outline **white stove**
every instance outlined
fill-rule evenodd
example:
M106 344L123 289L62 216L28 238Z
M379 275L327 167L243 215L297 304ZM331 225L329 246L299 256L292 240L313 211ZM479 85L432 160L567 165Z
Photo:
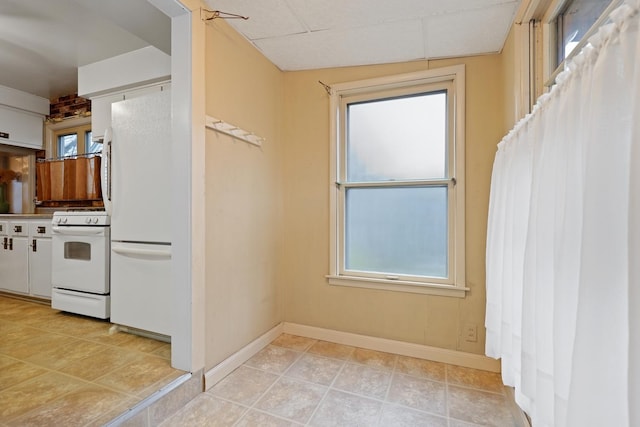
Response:
M62 211L53 213L52 226L52 308L74 313L105 319L110 317L110 216L104 211L84 211Z

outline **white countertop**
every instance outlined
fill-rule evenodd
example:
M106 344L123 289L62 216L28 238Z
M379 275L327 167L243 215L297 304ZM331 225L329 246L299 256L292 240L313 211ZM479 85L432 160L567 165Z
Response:
M52 214L14 214L8 213L10 214L0 214L0 220L9 220L30 219L50 219L52 218Z

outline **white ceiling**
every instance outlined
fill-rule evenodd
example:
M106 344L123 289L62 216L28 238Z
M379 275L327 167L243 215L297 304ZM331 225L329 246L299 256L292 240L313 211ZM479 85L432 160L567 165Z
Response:
M77 67L150 45L170 53L170 19L145 0L0 0L0 84L50 99L77 92Z
M232 19L227 21L282 70L296 70L383 63L495 53L501 50L521 0L257 0L205 0L210 9L247 16L249 20Z
M282 70L296 70L395 62L499 52L502 48L520 0L205 0L210 9L250 16L250 20L231 20L227 21L249 40L268 58ZM76 93L77 87L77 67L150 45L170 54L170 20L146 0L0 0L0 84L48 98Z

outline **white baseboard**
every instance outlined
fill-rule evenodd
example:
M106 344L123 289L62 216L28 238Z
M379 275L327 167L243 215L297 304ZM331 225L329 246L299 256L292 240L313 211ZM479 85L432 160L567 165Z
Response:
M283 333L283 323L280 323L256 339L245 346L205 373L205 383L204 387L206 391L213 386L236 369Z
M392 340L363 335L291 323L285 322L283 326L283 332L290 334L347 345L424 359L483 370L494 372L500 372L500 361L480 355L418 344Z
M279 324L258 338L251 342L205 373L205 391L210 388L236 369L283 333L300 336L352 346L424 359L461 366L493 372L500 372L500 362L485 356L453 350L357 334L285 322Z

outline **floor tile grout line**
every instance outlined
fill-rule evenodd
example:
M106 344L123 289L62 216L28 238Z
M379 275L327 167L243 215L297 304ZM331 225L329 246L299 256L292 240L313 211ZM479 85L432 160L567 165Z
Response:
M449 395L449 365L447 364L446 363L444 371L445 389L445 409L447 424L447 426L450 426L451 422L450 414Z
M167 360L167 359L158 355L152 353L158 350L163 346L159 345L155 349L150 352L147 352L140 350L126 347L115 344L107 343L97 340L93 338L89 338L81 336L72 335L55 331L48 329L40 328L29 325L19 325L22 327L26 327L42 332L46 334L54 334L63 337L67 337L75 339L79 341L88 342L114 348L123 349L128 351L137 352L142 354L149 355ZM134 334L128 334L140 338L144 338L149 339L149 338L138 336ZM24 340L23 342L25 342L36 337L31 337ZM90 322L95 320L91 319L84 319ZM19 324L19 322L15 322L13 323Z
M385 404L392 404L389 400L389 396L397 371L398 364L399 362L399 358L396 354L394 361L393 370L392 368L391 374L383 400L377 419L379 425L380 425L384 411Z
M110 348L132 355L132 361L144 356L164 361L169 364L170 360L156 353L162 349L165 344L161 342L147 351L126 346L103 342L94 338L72 335L49 328L45 328L41 326L48 316L54 317L59 316L61 312L57 311L52 315L43 315L39 313L34 313L35 310L28 310L34 303L20 300L13 308L19 316L21 311L30 311L25 314L26 318L30 315L41 317L37 319L31 319L33 323L26 324L15 318L0 318L3 323L7 323L12 330L22 329L34 331L34 336L54 335L62 337L71 338L76 342L93 344L100 347L97 353ZM13 361L43 370L43 373L34 377L19 381L3 390L4 391L47 374L57 374L71 379L82 384L78 387L94 387L114 393L122 398L122 406L127 407L141 399L141 393L156 389L161 382L173 377L175 373L170 373L150 384L140 393L136 393L97 382L101 378L114 372L126 365L120 366L99 377L90 380L62 371L66 365L56 368L36 363L26 359L8 355L3 353L2 355ZM49 401L44 407L64 398L74 391L54 395L53 400ZM91 328L87 333L94 334L108 331L101 326L100 328ZM94 319L77 318L81 322L94 322ZM44 305L37 310L54 310ZM33 408L20 416L25 416L37 408ZM92 357L96 352L85 356L82 360ZM27 342L31 337L20 341L16 344ZM70 321L71 327L78 324L74 321ZM95 417L106 416L106 412ZM65 318L57 317L63 323Z
M334 388L334 385L340 375L343 371L347 364L348 360L343 360L341 366L329 385L326 388L325 392L320 400L314 409L314 410L304 425L307 427L325 400L331 390L340 390Z
M283 377L283 373L276 374L276 373L247 365L246 366L246 362L241 365L242 366L258 370L272 374L277 375L277 377L266 390L257 397L254 402L249 405L249 409L253 409L272 415L271 413L262 410L256 406L269 392ZM257 354L267 348L267 347L272 344L268 344L255 354ZM290 364L293 365L295 361ZM294 359L297 361L299 358ZM285 419L290 420L286 418L286 416Z
M335 386L337 379L348 364L355 366L362 366L374 369L381 372L391 373L390 384L393 379L398 361L398 355L394 355L394 366L390 370L383 367L361 363L351 359L346 359L342 360L343 364L331 383L320 402L309 419L310 422L320 406L325 399L330 390L334 390L357 397L372 400L381 403L381 410L385 403L391 404L422 413L446 419L449 417L439 414L388 401L386 397L382 399L342 389ZM416 379L439 383L445 385L444 381L439 381L421 377L408 375L398 371L398 375L405 375ZM313 385L323 385L299 378L287 377L302 382ZM295 363L294 361L290 366L282 375L283 377ZM360 347L354 347L352 354Z
M468 390L475 391L492 394L492 395L506 397L503 393L501 393L485 389L462 384L452 383L449 382L448 384L453 387L458 388L462 388Z
M21 322L13 320L6 320L22 327L27 327L49 334L54 334L62 336L69 337L80 340L96 343L107 346L110 346L118 348L124 348L128 350L141 352L141 353L153 355L152 352L157 350L163 346L160 344L151 352L146 352L135 349L129 349L125 347L114 344L106 343L90 338L83 336L72 335L67 333L36 326L32 324L22 324ZM105 320L74 316L71 318L84 322L84 321L93 322L101 322L110 329L114 324ZM63 311L53 309L43 304L42 303L43 309L48 309L56 311L57 314L64 313ZM151 338L139 336L134 334L128 334L130 335L149 340L153 340ZM40 304L30 301L20 301L26 304ZM161 357L156 355L155 355L157 357Z
M35 413L40 410L44 407L48 407L56 402L61 400L69 395L77 392L79 390L71 390L55 396L55 398L29 410L24 413L14 417L9 418L7 421L14 421L17 419L28 416L31 413ZM91 383L84 380L78 379L81 381L93 386L99 386L104 388L110 391L125 395L125 397L130 398L137 399L137 396L132 396L128 394L118 390L98 384ZM76 377L70 377L73 379L78 380ZM59 373L62 375L69 376L63 373ZM7 390L6 388L3 392Z
M138 398L139 396L131 394L121 390L105 385L88 380L63 372L46 367L42 366L24 360L16 359L21 362L30 364L34 366L45 370L46 372L19 382L8 387L4 389L0 390L0 393L4 393L5 391L10 390L15 387L19 385L36 379L42 376L49 374L58 374L69 378L78 381L85 383L87 385L91 385L105 388L111 391L123 394L125 394L129 397ZM64 393L65 396L68 393Z

